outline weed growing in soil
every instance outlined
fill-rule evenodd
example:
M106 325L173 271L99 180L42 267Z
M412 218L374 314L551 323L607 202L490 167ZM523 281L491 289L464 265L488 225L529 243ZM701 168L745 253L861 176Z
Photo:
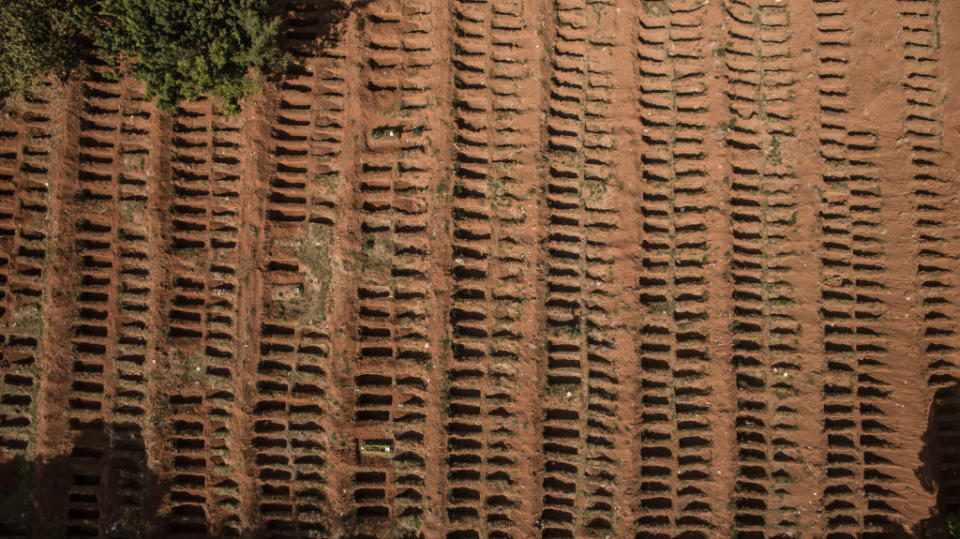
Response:
M41 310L38 305L26 305L15 310L13 318L12 330L17 334L39 337L43 334L43 323Z
M960 510L952 513L947 516L947 525L948 531L953 539L960 539Z
M332 268L329 253L331 232L329 228L318 224L311 224L307 236L276 241L278 246L292 250L300 262L303 284L297 293L276 297L278 309L297 318L300 323L309 326L320 326L325 318L326 306L332 275Z

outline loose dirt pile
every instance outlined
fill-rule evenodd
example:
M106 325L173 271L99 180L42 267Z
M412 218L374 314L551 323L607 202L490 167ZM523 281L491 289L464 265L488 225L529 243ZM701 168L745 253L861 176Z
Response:
M231 119L208 100L183 106L172 117L155 111L138 83L91 75L33 100L6 104L0 131L0 536L509 537L943 537L945 514L960 509L960 201L960 110L951 92L960 87L960 2L929 0L634 0L374 0L346 11L315 3L289 5L286 39L296 52L295 69Z

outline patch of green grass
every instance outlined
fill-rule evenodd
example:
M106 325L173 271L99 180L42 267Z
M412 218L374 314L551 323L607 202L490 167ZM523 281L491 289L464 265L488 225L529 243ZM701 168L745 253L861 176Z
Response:
M292 250L299 262L303 280L302 287L297 293L280 298L274 297L277 301L276 305L283 313L295 317L302 325L315 326L322 324L326 317L326 308L333 271L329 251L332 233L329 227L319 224L310 224L307 235L289 239L277 240L277 245Z
M960 511L956 511L949 514L946 519L947 527L948 532L952 538L956 539L960 539Z
M388 279L392 265L393 245L389 238L377 236L368 236L364 238L362 245L360 258L362 271L375 273L384 279Z
M669 15L671 11L667 2L651 2L642 2L642 5L645 12L652 15L663 16Z
M12 328L14 334L37 337L42 337L44 327L40 307L36 304L27 304L18 307L14 310Z
M140 153L128 153L123 156L124 169L128 172L142 172L146 166L146 158L144 154Z
M449 189L449 183L451 174L453 173L451 169L446 174L442 175L437 183L436 188L436 194L439 196L446 195Z
M131 201L121 200L118 205L122 223L134 223L136 214L142 212L142 203L137 201Z
M169 352L171 361L170 362L171 370L178 375L181 381L185 383L197 382L201 380L205 377L206 373L204 362L205 357L202 350L198 349L193 352L188 354L176 348L172 348Z
M657 312L664 314L673 314L675 306L673 301L665 301L652 304L649 306L650 311Z
M766 158L768 162L774 165L780 165L782 162L782 158L780 146L780 142L777 136L773 136L771 142L770 149L767 154Z

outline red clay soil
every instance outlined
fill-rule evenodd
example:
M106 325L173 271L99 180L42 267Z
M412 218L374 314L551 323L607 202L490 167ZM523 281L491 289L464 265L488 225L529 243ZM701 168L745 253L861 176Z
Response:
M290 2L285 39L298 61L232 118L208 100L186 105L167 116L146 100L140 83L90 74L29 101L7 100L0 129L0 536L67 537L724 537L946 537L945 515L960 508L960 201L960 105L960 3L953 1L755 0L375 0L350 7Z

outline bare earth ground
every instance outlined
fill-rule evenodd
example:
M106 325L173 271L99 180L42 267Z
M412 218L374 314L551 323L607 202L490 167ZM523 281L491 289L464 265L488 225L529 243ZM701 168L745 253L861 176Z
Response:
M297 68L247 104L241 117L224 118L210 101L184 105L172 117L154 110L136 81L111 82L94 72L35 101L7 104L0 124L0 536L493 537L943 537L945 512L960 509L960 202L960 2L952 0L375 0L347 11L291 2L286 40L297 50Z

